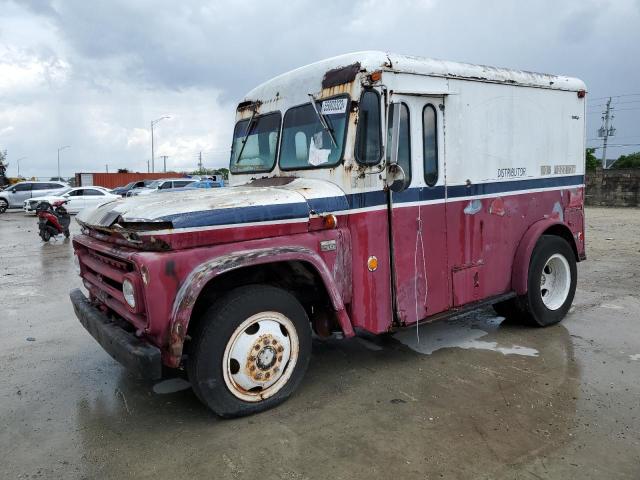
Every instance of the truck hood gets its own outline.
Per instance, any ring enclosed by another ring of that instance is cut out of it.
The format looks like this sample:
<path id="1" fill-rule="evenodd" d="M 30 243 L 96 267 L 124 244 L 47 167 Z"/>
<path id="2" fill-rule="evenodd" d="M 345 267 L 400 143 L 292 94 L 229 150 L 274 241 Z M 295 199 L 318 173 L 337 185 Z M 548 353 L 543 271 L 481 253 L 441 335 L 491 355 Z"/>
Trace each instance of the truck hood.
<path id="1" fill-rule="evenodd" d="M 84 210 L 77 218 L 80 224 L 88 227 L 109 228 L 117 224 L 124 228 L 138 224 L 144 224 L 147 231 L 175 229 L 202 229 L 245 224 L 277 223 L 286 221 L 307 220 L 311 215 L 348 210 L 348 203 L 345 193 L 333 183 L 321 180 L 304 179 L 289 177 L 279 177 L 255 180 L 245 185 L 212 189 L 197 189 L 186 191 L 169 192 L 121 199 L 103 205 L 97 208 Z"/>

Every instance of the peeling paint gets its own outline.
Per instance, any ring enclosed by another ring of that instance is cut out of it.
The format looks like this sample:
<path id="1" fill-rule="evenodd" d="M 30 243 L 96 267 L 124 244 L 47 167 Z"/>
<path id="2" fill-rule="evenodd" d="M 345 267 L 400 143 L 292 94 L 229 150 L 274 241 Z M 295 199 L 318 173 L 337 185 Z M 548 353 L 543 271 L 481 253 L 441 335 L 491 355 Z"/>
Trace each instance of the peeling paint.
<path id="1" fill-rule="evenodd" d="M 464 210 L 464 213 L 468 215 L 474 215 L 481 211 L 482 207 L 482 201 L 478 199 L 470 200 Z"/>

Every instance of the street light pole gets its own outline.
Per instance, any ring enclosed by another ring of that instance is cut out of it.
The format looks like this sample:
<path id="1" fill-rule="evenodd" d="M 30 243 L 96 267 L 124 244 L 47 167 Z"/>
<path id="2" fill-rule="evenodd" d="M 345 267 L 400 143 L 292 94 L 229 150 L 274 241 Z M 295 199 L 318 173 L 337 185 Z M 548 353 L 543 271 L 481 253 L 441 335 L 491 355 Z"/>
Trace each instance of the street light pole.
<path id="1" fill-rule="evenodd" d="M 28 157 L 25 156 L 21 157 L 16 160 L 17 166 L 17 176 L 19 179 L 20 175 L 20 161 L 27 158 Z"/>
<path id="2" fill-rule="evenodd" d="M 151 138 L 151 172 L 155 172 L 155 166 L 154 145 L 154 126 L 161 121 L 161 120 L 170 118 L 170 116 L 163 116 L 159 118 L 150 122 Z"/>
<path id="3" fill-rule="evenodd" d="M 58 175 L 57 176 L 58 181 L 60 181 L 60 151 L 70 147 L 70 145 L 64 145 L 66 146 L 59 147 L 57 151 L 57 171 Z"/>

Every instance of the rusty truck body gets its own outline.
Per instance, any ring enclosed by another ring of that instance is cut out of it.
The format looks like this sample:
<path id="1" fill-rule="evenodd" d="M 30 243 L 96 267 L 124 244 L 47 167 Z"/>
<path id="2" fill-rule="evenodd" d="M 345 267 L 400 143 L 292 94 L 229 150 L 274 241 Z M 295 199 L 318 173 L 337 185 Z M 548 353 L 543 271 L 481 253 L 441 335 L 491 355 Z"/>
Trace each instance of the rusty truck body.
<path id="1" fill-rule="evenodd" d="M 380 334 L 492 304 L 501 315 L 542 327 L 561 321 L 572 303 L 576 282 L 576 262 L 585 259 L 584 209 L 585 84 L 574 78 L 374 52 L 361 52 L 328 59 L 281 75 L 253 89 L 238 105 L 231 149 L 230 187 L 119 200 L 78 215 L 83 233 L 72 240 L 86 294 L 77 289 L 70 293 L 78 319 L 108 352 L 122 364 L 149 378 L 160 378 L 163 368 L 185 369 L 198 398 L 223 417 L 262 411 L 285 400 L 298 386 L 309 362 L 312 334 L 351 337 L 361 332 Z"/>

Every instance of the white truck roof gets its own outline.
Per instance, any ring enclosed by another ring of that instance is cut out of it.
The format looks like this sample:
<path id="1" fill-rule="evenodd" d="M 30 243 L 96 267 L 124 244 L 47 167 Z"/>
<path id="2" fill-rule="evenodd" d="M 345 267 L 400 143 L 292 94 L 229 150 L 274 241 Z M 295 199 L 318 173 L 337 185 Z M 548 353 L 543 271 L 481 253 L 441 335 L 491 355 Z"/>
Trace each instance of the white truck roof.
<path id="1" fill-rule="evenodd" d="M 326 72 L 359 63 L 361 71 L 373 72 L 377 70 L 437 77 L 514 85 L 569 91 L 586 90 L 586 86 L 582 80 L 570 77 L 489 66 L 455 62 L 414 56 L 396 54 L 379 51 L 364 51 L 345 54 L 320 61 L 298 68 L 273 78 L 250 91 L 245 98 L 251 100 L 265 97 L 279 88 L 290 87 L 292 83 L 316 78 L 319 82 Z"/>

